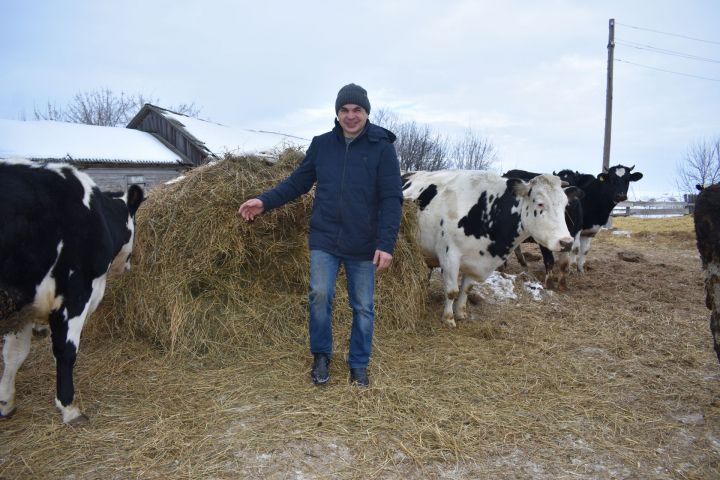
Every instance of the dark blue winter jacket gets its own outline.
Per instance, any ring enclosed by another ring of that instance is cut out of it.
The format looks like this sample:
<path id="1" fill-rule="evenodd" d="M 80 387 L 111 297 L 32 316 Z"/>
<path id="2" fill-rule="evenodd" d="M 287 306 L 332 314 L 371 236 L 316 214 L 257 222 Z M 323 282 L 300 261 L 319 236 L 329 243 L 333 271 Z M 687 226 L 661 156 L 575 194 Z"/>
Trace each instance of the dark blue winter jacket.
<path id="1" fill-rule="evenodd" d="M 399 164 L 393 143 L 396 137 L 392 132 L 368 122 L 362 133 L 347 145 L 340 125 L 336 120 L 334 129 L 313 139 L 302 162 L 292 174 L 274 188 L 265 192 L 258 197 L 263 203 L 265 211 L 269 211 L 295 199 L 310 190 L 317 183 L 310 224 L 309 248 L 327 252 L 343 258 L 355 260 L 371 260 L 376 249 L 392 254 L 394 249 L 400 222 L 402 203 L 402 194 Z"/>

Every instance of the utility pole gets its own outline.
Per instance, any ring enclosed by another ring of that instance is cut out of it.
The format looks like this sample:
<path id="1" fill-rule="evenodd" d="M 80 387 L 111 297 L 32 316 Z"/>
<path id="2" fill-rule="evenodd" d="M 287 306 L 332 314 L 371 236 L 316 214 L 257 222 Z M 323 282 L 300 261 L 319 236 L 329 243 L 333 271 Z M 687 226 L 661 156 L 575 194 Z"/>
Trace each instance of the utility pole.
<path id="1" fill-rule="evenodd" d="M 609 21 L 609 38 L 607 47 L 608 51 L 607 76 L 606 105 L 604 141 L 603 158 L 603 167 L 601 171 L 606 172 L 609 167 L 610 148 L 611 138 L 612 116 L 613 84 L 613 69 L 614 49 L 615 45 L 614 41 L 615 19 L 610 18 Z"/>

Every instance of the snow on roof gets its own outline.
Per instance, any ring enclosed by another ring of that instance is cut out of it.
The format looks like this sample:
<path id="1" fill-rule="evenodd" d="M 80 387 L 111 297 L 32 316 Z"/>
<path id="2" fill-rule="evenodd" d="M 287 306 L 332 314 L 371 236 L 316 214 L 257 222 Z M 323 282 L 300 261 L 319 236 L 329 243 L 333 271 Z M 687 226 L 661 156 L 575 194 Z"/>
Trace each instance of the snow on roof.
<path id="1" fill-rule="evenodd" d="M 195 118 L 158 108 L 157 110 L 165 117 L 183 126 L 187 132 L 201 142 L 209 152 L 219 157 L 227 153 L 237 155 L 250 154 L 264 156 L 276 156 L 276 150 L 294 146 L 306 148 L 309 144 L 309 140 L 299 137 L 281 133 L 247 129 L 227 126 Z"/>
<path id="2" fill-rule="evenodd" d="M 90 161 L 148 163 L 181 163 L 185 161 L 151 134 L 129 128 L 95 126 L 55 121 L 17 121 L 0 119 L 0 158 L 21 157 L 31 159 L 63 159 L 71 161 Z"/>

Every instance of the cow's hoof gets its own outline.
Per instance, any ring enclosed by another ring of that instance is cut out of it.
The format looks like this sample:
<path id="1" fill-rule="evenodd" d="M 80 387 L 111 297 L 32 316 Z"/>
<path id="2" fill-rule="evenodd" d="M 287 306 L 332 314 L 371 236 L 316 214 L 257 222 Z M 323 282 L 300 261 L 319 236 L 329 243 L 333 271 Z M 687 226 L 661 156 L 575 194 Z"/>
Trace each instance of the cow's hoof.
<path id="1" fill-rule="evenodd" d="M 89 416 L 88 418 L 85 414 L 81 414 L 68 422 L 66 423 L 69 425 L 74 427 L 75 426 L 81 426 L 87 424 L 89 421 Z"/>
<path id="2" fill-rule="evenodd" d="M 442 321 L 442 323 L 448 327 L 453 328 L 454 328 L 457 326 L 455 320 L 453 319 L 445 319 L 445 317 Z"/>
<path id="3" fill-rule="evenodd" d="M 473 292 L 468 293 L 468 300 L 471 304 L 476 305 L 482 303 L 482 296 L 478 293 L 473 291 Z"/>

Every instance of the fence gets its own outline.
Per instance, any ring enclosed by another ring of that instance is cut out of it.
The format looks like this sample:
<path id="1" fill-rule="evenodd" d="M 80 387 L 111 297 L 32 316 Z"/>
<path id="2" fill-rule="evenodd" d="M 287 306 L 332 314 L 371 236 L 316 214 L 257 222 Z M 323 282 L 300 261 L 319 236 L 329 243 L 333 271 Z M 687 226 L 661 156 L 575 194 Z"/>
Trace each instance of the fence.
<path id="1" fill-rule="evenodd" d="M 661 201 L 657 202 L 645 201 L 628 201 L 619 203 L 612 212 L 612 216 L 679 216 L 693 213 L 694 203 L 694 197 L 691 202 L 685 201 Z"/>

